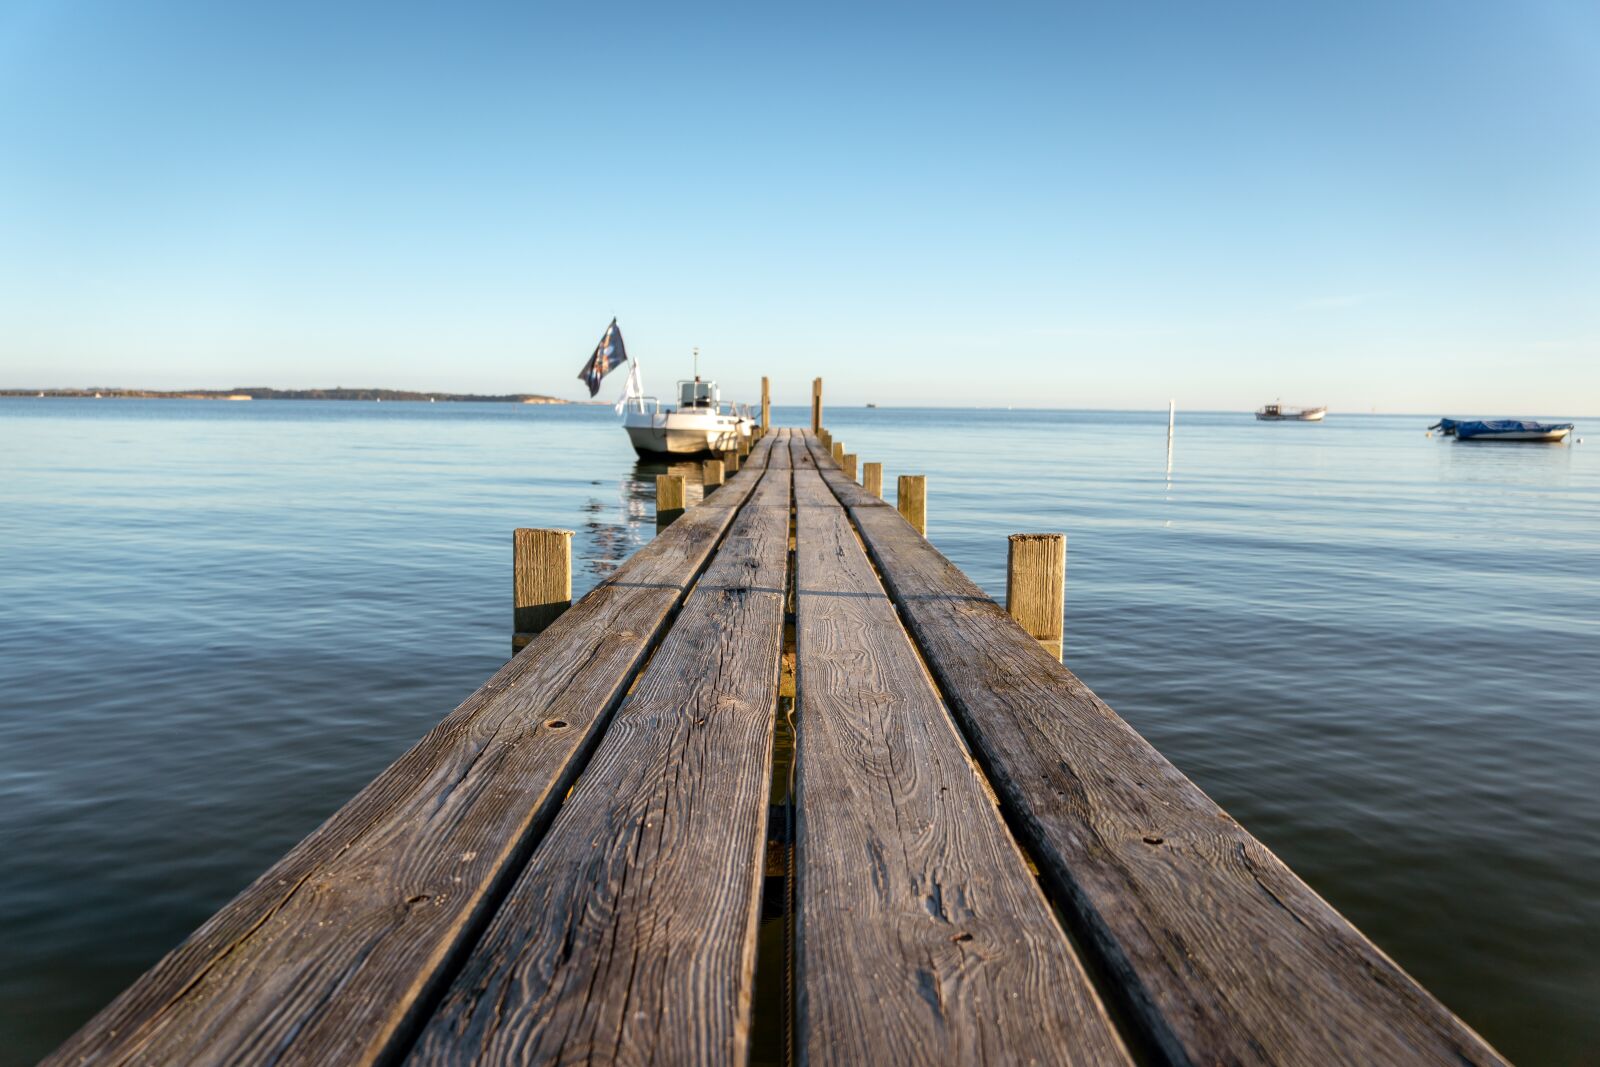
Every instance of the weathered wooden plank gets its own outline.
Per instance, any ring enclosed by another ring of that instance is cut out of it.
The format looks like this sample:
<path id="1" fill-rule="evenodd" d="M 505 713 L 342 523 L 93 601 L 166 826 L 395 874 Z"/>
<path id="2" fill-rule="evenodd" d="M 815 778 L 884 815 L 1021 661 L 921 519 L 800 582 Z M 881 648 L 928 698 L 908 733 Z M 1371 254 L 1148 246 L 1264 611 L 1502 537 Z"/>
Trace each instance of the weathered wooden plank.
<path id="1" fill-rule="evenodd" d="M 370 1062 L 407 1045 L 426 1007 L 541 833 L 684 592 L 705 564 L 736 513 L 725 507 L 692 509 L 568 611 L 374 781 L 111 1003 L 45 1061 L 52 1064 L 129 1061 L 195 1064 Z M 749 494 L 761 473 L 752 466 L 715 494 L 726 505 Z"/>
<path id="2" fill-rule="evenodd" d="M 417 1063 L 743 1063 L 747 1054 L 784 609 L 789 515 L 785 508 L 749 506 L 743 510 L 632 695 L 623 705 L 582 777 L 411 1052 Z M 772 468 L 763 481 L 788 485 L 789 471 Z"/>
<path id="3" fill-rule="evenodd" d="M 1013 828 L 1123 998 L 1123 1008 L 1160 1054 L 1179 1063 L 1295 1064 L 1350 1063 L 1421 1064 L 1503 1063 L 1496 1052 L 1339 914 L 1084 686 L 891 508 L 859 505 L 848 511 L 930 668 L 984 767 Z M 829 486 L 842 490 L 845 480 L 818 460 Z"/>
<path id="4" fill-rule="evenodd" d="M 791 503 L 790 479 L 765 478 L 751 495 L 749 502 L 750 506 L 789 508 Z M 787 470 L 790 466 L 790 451 L 786 438 L 789 431 L 781 429 L 770 435 L 770 449 L 766 461 L 770 468 Z"/>
<path id="5" fill-rule="evenodd" d="M 796 790 L 796 1049 L 801 1063 L 1009 1063 L 1112 1064 L 1130 1061 L 1045 897 L 992 804 L 841 508 L 836 504 L 797 508 L 796 607 L 798 719 Z M 807 480 L 822 484 L 815 470 L 795 474 L 797 494 Z"/>
<path id="6" fill-rule="evenodd" d="M 836 477 L 826 477 L 826 498 L 817 498 L 824 504 L 840 503 L 847 507 L 878 505 L 893 509 L 891 505 L 842 475 Z M 837 472 L 838 468 L 822 441 L 813 435 L 797 433 L 791 448 L 792 452 L 804 455 L 804 459 L 792 457 L 791 462 L 798 470 L 803 465 L 808 468 Z M 808 497 L 812 491 L 807 487 Z"/>

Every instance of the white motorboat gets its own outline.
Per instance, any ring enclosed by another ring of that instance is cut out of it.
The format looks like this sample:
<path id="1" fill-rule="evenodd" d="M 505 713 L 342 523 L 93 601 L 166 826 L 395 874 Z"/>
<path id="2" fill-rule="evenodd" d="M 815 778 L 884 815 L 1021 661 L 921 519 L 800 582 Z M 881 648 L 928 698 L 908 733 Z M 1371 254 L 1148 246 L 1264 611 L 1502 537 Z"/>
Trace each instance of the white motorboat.
<path id="1" fill-rule="evenodd" d="M 644 395 L 638 360 L 634 360 L 622 395 L 615 406 L 635 450 L 642 456 L 661 455 L 681 456 L 714 453 L 735 449 L 751 435 L 755 424 L 747 408 L 722 403 L 716 382 L 702 380 L 698 373 L 698 349 L 694 349 L 695 377 L 689 381 L 678 381 L 678 406 L 663 405 L 656 397 Z M 614 318 L 579 377 L 589 388 L 591 397 L 597 394 L 602 377 L 628 359 L 620 329 Z"/>
<path id="2" fill-rule="evenodd" d="M 643 395 L 637 387 L 638 366 L 636 362 L 629 378 L 629 390 L 618 403 L 623 425 L 635 450 L 642 455 L 688 455 L 721 452 L 737 448 L 741 440 L 750 436 L 754 424 L 747 411 L 735 405 L 723 404 L 716 383 L 697 378 L 678 382 L 678 403 L 676 407 L 661 404 L 657 398 Z"/>
<path id="3" fill-rule="evenodd" d="M 1300 421 L 1317 422 L 1323 420 L 1328 410 L 1326 406 L 1307 408 L 1295 408 L 1285 407 L 1279 403 L 1268 404 L 1254 413 L 1257 421 Z"/>

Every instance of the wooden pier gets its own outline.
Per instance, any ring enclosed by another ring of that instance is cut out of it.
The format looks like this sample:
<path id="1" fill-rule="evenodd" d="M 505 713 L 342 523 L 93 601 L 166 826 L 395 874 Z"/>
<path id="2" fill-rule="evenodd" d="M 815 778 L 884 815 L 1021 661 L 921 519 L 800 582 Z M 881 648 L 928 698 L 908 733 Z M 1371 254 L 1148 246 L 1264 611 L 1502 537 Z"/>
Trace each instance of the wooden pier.
<path id="1" fill-rule="evenodd" d="M 822 420 L 819 380 L 810 431 L 772 429 L 710 471 L 723 482 L 587 595 L 565 608 L 560 573 L 519 584 L 519 627 L 539 627 L 512 660 L 382 774 L 67 1041 L 47 1063 L 245 1064 L 502 1063 L 746 1064 L 757 1026 L 782 1033 L 788 1058 L 803 1064 L 1491 1064 L 1500 1057 L 1148 744 L 1058 661 L 1059 617 L 1023 628 L 923 538 L 929 486 L 902 476 L 899 508 L 881 499 L 882 465 L 865 464 L 872 491 L 845 474 Z M 779 1017 L 756 1019 L 757 976 L 784 989 Z M 774 756 L 793 726 L 792 772 L 773 805 Z M 1058 575 L 1027 582 L 1029 610 L 1060 601 Z M 784 919 L 786 938 L 757 943 L 763 908 Z M 1018 557 L 1058 560 L 1063 549 L 1048 539 L 1015 550 Z M 662 489 L 668 510 L 682 509 L 681 483 Z"/>

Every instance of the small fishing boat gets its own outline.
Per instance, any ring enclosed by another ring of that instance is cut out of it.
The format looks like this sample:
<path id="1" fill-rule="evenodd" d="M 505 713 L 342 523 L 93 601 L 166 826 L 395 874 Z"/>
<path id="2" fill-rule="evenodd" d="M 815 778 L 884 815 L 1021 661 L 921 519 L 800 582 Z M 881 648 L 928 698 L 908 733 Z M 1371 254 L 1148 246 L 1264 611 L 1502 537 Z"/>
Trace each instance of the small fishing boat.
<path id="1" fill-rule="evenodd" d="M 1575 427 L 1574 423 L 1543 423 L 1533 420 L 1458 420 L 1443 418 L 1428 429 L 1440 431 L 1442 436 L 1452 436 L 1462 440 L 1534 443 L 1558 443 L 1564 440 Z"/>
<path id="2" fill-rule="evenodd" d="M 635 449 L 641 456 L 664 455 L 680 456 L 715 453 L 733 449 L 750 436 L 755 422 L 737 405 L 722 404 L 717 383 L 696 377 L 692 380 L 681 380 L 677 383 L 679 400 L 677 407 L 662 405 L 656 398 L 643 395 L 642 391 L 626 393 L 620 402 L 624 427 Z M 635 382 L 637 363 L 629 382 Z"/>
<path id="3" fill-rule="evenodd" d="M 1257 421 L 1295 421 L 1318 422 L 1323 420 L 1328 410 L 1326 406 L 1303 408 L 1286 407 L 1277 402 L 1265 405 L 1254 413 Z"/>
<path id="4" fill-rule="evenodd" d="M 656 397 L 644 395 L 639 362 L 634 359 L 624 390 L 615 407 L 635 451 L 642 456 L 684 456 L 719 453 L 737 448 L 742 440 L 751 437 L 755 423 L 747 408 L 722 402 L 716 382 L 703 380 L 698 373 L 698 349 L 694 349 L 695 378 L 678 382 L 678 406 L 663 405 Z M 618 324 L 614 319 L 579 376 L 589 386 L 591 398 L 598 393 L 600 378 L 628 359 Z"/>

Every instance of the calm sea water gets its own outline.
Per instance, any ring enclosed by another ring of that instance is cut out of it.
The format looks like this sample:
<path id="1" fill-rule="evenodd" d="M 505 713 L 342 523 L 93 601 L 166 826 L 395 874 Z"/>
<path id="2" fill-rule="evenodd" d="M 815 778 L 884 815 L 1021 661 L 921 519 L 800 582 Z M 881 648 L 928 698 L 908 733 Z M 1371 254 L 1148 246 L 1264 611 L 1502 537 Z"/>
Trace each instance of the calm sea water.
<path id="1" fill-rule="evenodd" d="M 1326 425 L 1261 425 L 1240 414 L 1180 414 L 1173 467 L 1165 472 L 1165 413 L 832 410 L 826 419 L 838 438 L 887 472 L 928 474 L 931 540 L 994 595 L 1003 594 L 1006 534 L 1059 529 L 1069 533 L 1067 661 L 1100 695 L 1413 974 L 1517 1061 L 1571 1065 L 1600 1059 L 1600 442 L 1557 447 L 1467 445 L 1423 437 L 1424 418 L 1332 415 Z M 577 591 L 584 591 L 653 534 L 653 468 L 639 467 L 608 409 L 503 405 L 21 400 L 0 401 L 0 1061 L 26 1063 L 50 1049 L 410 745 L 506 659 L 510 625 L 510 530 L 518 524 L 574 528 Z M 779 422 L 801 424 L 804 411 L 780 408 Z"/>

